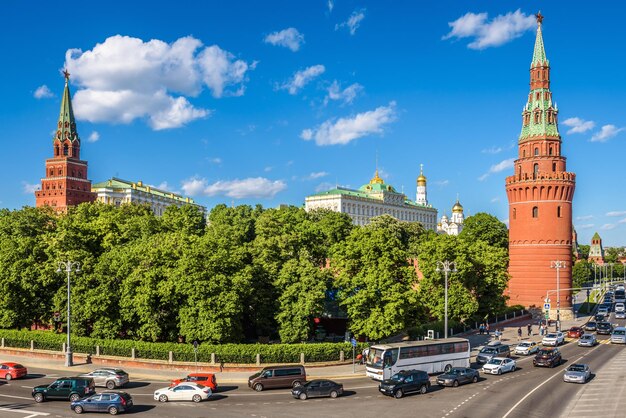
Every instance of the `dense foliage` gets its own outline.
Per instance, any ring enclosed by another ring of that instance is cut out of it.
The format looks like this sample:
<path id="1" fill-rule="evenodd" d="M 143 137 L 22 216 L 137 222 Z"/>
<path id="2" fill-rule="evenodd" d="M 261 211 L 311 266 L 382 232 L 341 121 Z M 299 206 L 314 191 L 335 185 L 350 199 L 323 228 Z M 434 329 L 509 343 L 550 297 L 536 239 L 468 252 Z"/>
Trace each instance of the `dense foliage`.
<path id="1" fill-rule="evenodd" d="M 378 340 L 443 316 L 443 276 L 435 271 L 436 261 L 447 259 L 456 261 L 458 272 L 450 276 L 450 320 L 465 321 L 473 317 L 499 311 L 504 305 L 503 291 L 507 282 L 506 226 L 486 213 L 467 218 L 468 231 L 458 237 L 439 236 L 415 223 L 400 222 L 389 216 L 375 217 L 369 226 L 354 227 L 347 215 L 328 211 L 305 212 L 301 207 L 270 208 L 216 205 L 205 220 L 195 207 L 169 207 L 161 218 L 156 218 L 148 207 L 133 205 L 117 207 L 99 204 L 83 204 L 60 216 L 47 209 L 0 210 L 0 328 L 24 328 L 35 324 L 60 326 L 66 319 L 66 273 L 57 271 L 59 261 L 72 260 L 81 262 L 81 272 L 72 274 L 72 332 L 77 336 L 99 339 L 129 339 L 148 342 L 177 342 L 197 340 L 205 344 L 235 343 L 275 337 L 288 344 L 309 341 L 315 333 L 316 318 L 329 316 L 329 311 L 346 313 L 352 333 Z M 53 312 L 60 312 L 60 322 L 53 322 Z M 418 278 L 415 267 L 418 261 L 423 278 Z"/>

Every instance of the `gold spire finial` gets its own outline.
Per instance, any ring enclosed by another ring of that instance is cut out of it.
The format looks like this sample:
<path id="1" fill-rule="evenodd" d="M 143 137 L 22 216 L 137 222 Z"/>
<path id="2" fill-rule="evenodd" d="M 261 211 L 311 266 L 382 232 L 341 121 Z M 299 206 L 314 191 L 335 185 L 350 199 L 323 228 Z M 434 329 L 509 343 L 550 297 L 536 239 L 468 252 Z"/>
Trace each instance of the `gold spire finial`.
<path id="1" fill-rule="evenodd" d="M 544 17 L 541 13 L 540 11 L 535 15 L 538 25 L 542 25 L 542 20 L 543 22 Z"/>

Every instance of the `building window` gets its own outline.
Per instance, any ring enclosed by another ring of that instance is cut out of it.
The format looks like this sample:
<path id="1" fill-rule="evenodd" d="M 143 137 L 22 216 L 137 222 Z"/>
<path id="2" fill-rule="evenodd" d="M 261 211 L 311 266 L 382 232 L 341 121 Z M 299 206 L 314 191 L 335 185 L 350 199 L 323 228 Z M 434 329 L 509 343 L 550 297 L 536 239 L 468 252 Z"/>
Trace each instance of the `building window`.
<path id="1" fill-rule="evenodd" d="M 512 213 L 512 218 L 515 219 L 516 219 L 516 208 L 513 208 Z"/>
<path id="2" fill-rule="evenodd" d="M 63 147 L 63 155 L 66 156 L 68 155 L 68 147 L 69 146 L 65 145 Z"/>
<path id="3" fill-rule="evenodd" d="M 534 150 L 534 155 L 537 156 L 539 155 L 539 149 L 537 146 Z"/>
<path id="4" fill-rule="evenodd" d="M 53 169 L 50 169 L 50 175 L 51 177 L 55 174 L 54 173 Z"/>
<path id="5" fill-rule="evenodd" d="M 562 217 L 562 210 L 561 206 L 558 206 L 557 209 L 557 217 L 560 218 Z"/>
<path id="6" fill-rule="evenodd" d="M 526 152 L 525 148 L 522 152 L 522 156 L 525 157 L 526 157 Z"/>
<path id="7" fill-rule="evenodd" d="M 550 146 L 549 151 L 549 155 L 553 155 L 553 148 L 554 147 Z"/>
<path id="8" fill-rule="evenodd" d="M 556 172 L 556 163 L 552 163 L 552 171 L 555 172 Z"/>
<path id="9" fill-rule="evenodd" d="M 537 178 L 539 170 L 538 169 L 538 165 L 536 162 L 533 167 L 533 175 L 535 179 Z"/>
<path id="10" fill-rule="evenodd" d="M 538 218 L 538 206 L 537 208 L 536 206 L 532 208 L 532 217 L 534 218 Z"/>

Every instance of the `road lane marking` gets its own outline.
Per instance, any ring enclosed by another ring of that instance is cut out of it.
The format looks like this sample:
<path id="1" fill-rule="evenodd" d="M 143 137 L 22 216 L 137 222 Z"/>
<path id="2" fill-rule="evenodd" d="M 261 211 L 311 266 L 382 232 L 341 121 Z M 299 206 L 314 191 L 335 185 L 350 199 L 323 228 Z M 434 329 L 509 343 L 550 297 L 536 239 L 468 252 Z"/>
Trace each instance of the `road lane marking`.
<path id="1" fill-rule="evenodd" d="M 30 397 L 26 397 L 11 395 L 4 394 L 0 394 L 1 397 L 5 397 L 18 399 L 27 400 L 32 400 L 32 398 Z"/>
<path id="2" fill-rule="evenodd" d="M 22 409 L 16 409 L 10 408 L 0 407 L 0 411 L 7 411 L 25 414 L 29 414 L 26 418 L 30 418 L 40 416 L 48 416 L 51 414 L 47 413 L 34 411 Z"/>

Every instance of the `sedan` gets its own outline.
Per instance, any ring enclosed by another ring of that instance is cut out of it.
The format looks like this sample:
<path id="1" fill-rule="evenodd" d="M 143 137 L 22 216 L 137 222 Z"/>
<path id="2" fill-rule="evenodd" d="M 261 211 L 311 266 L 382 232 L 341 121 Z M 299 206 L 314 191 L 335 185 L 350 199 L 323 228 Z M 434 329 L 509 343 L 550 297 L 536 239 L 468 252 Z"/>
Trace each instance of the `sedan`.
<path id="1" fill-rule="evenodd" d="M 592 321 L 585 323 L 584 329 L 587 331 L 596 331 L 597 327 L 597 323 L 593 321 Z"/>
<path id="2" fill-rule="evenodd" d="M 568 367 L 564 374 L 564 382 L 579 383 L 586 383 L 591 376 L 590 370 L 588 364 L 573 364 Z"/>
<path id="3" fill-rule="evenodd" d="M 516 361 L 509 358 L 495 357 L 485 364 L 482 368 L 483 373 L 495 374 L 499 375 L 506 372 L 512 372 L 516 370 Z"/>
<path id="4" fill-rule="evenodd" d="M 80 414 L 84 412 L 106 412 L 112 415 L 116 415 L 120 412 L 127 412 L 133 407 L 133 401 L 131 395 L 125 392 L 116 392 L 108 391 L 100 394 L 96 394 L 70 403 L 70 407 L 75 413 Z"/>
<path id="5" fill-rule="evenodd" d="M 567 336 L 570 338 L 579 338 L 583 335 L 584 331 L 581 327 L 571 327 L 567 332 Z"/>
<path id="6" fill-rule="evenodd" d="M 79 375 L 82 377 L 88 377 L 93 379 L 96 386 L 101 386 L 111 390 L 123 386 L 129 382 L 129 377 L 128 373 L 121 369 L 117 368 L 102 367 L 91 372 Z"/>
<path id="7" fill-rule="evenodd" d="M 529 355 L 533 354 L 537 352 L 539 348 L 539 346 L 536 342 L 532 341 L 525 341 L 520 343 L 516 346 L 516 347 L 514 351 L 515 354 L 520 355 Z"/>
<path id="8" fill-rule="evenodd" d="M 578 342 L 578 346 L 581 346 L 592 347 L 599 343 L 598 342 L 594 334 L 583 334 L 580 338 Z"/>
<path id="9" fill-rule="evenodd" d="M 461 384 L 468 383 L 476 383 L 479 379 L 479 371 L 469 368 L 452 368 L 448 373 L 439 375 L 437 378 L 437 384 L 441 386 L 451 386 L 456 387 Z"/>
<path id="10" fill-rule="evenodd" d="M 595 323 L 596 322 L 602 322 L 606 320 L 606 316 L 603 314 L 599 314 L 599 313 L 594 316 Z"/>
<path id="11" fill-rule="evenodd" d="M 543 346 L 557 346 L 565 343 L 564 342 L 565 336 L 563 332 L 553 332 L 555 333 L 550 333 L 543 337 L 542 342 Z"/>
<path id="12" fill-rule="evenodd" d="M 597 334 L 599 334 L 608 335 L 612 333 L 613 327 L 611 323 L 607 322 L 599 322 L 597 325 Z"/>
<path id="13" fill-rule="evenodd" d="M 154 399 L 160 402 L 177 401 L 192 401 L 197 403 L 207 399 L 212 395 L 211 388 L 195 383 L 186 382 L 172 387 L 167 387 L 159 389 L 154 392 Z"/>
<path id="14" fill-rule="evenodd" d="M 10 362 L 0 363 L 0 378 L 3 378 L 9 381 L 13 379 L 19 378 L 27 375 L 27 368 L 22 365 L 18 363 Z"/>
<path id="15" fill-rule="evenodd" d="M 626 319 L 626 312 L 616 312 L 615 314 L 615 318 L 618 319 Z"/>
<path id="16" fill-rule="evenodd" d="M 292 396 L 297 399 L 306 400 L 307 398 L 318 397 L 325 397 L 336 398 L 343 393 L 343 385 L 327 379 L 315 379 L 317 380 L 312 380 L 302 385 L 296 387 L 292 389 Z"/>

